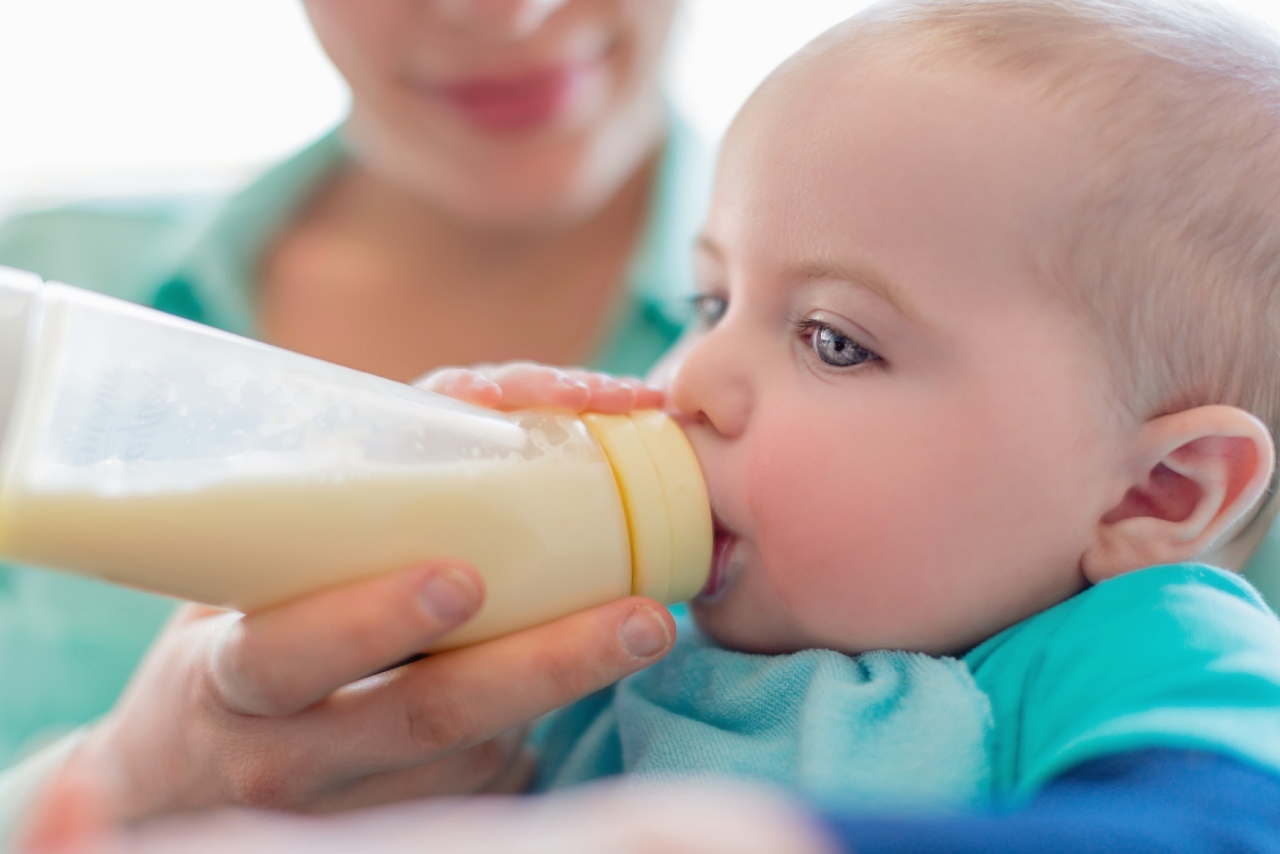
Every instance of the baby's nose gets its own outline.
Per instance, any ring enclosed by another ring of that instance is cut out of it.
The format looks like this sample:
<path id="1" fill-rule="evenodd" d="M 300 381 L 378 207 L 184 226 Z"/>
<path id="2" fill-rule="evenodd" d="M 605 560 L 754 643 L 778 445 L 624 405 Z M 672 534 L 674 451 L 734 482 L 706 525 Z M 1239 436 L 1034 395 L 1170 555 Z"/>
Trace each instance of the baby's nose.
<path id="1" fill-rule="evenodd" d="M 678 356 L 672 369 L 668 399 L 684 417 L 711 427 L 727 438 L 737 437 L 745 431 L 753 405 L 753 389 L 748 372 L 734 356 L 731 349 L 715 329 L 697 341 L 690 343 Z"/>

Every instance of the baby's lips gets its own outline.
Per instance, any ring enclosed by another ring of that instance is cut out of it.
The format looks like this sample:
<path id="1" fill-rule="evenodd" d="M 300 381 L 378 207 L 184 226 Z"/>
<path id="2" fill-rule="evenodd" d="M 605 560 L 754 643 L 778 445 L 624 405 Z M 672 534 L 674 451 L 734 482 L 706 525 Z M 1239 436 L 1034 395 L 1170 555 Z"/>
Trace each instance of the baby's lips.
<path id="1" fill-rule="evenodd" d="M 728 567 L 727 563 L 730 553 L 738 541 L 737 537 L 723 522 L 713 509 L 712 514 L 713 536 L 713 547 L 711 559 L 711 565 L 706 583 L 697 596 L 701 599 L 711 599 L 724 589 L 728 580 Z"/>

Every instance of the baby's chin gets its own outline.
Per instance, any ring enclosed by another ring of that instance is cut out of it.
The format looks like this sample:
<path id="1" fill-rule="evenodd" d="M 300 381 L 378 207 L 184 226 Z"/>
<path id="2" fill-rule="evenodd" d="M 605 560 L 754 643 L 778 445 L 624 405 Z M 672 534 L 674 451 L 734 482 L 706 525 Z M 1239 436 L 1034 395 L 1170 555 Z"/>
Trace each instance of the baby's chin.
<path id="1" fill-rule="evenodd" d="M 806 642 L 772 620 L 734 602 L 727 602 L 722 599 L 707 601 L 697 597 L 689 603 L 689 610 L 700 630 L 719 646 L 730 650 L 756 654 L 779 655 L 792 653 L 811 648 L 814 644 Z"/>

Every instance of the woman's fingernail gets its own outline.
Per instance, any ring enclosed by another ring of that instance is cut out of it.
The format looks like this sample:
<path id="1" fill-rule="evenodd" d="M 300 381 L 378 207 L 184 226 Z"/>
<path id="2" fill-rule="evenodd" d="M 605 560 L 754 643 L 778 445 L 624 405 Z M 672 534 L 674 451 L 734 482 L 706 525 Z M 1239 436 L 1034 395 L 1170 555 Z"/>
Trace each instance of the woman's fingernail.
<path id="1" fill-rule="evenodd" d="M 636 659 L 648 658 L 666 649 L 670 644 L 671 640 L 666 623 L 651 607 L 641 606 L 635 609 L 619 628 L 619 638 L 625 650 Z"/>
<path id="2" fill-rule="evenodd" d="M 430 613 L 443 622 L 454 622 L 471 614 L 479 603 L 480 593 L 476 585 L 468 575 L 457 568 L 445 567 L 432 576 L 421 589 L 420 596 L 425 607 Z"/>

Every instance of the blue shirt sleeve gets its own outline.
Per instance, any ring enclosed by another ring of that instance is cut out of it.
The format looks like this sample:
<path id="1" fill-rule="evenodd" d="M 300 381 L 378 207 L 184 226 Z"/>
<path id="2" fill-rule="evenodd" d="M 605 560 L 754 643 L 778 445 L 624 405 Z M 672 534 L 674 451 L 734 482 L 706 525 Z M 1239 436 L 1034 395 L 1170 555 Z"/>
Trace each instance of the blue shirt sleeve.
<path id="1" fill-rule="evenodd" d="M 825 826 L 843 850 L 865 854 L 905 854 L 909 852 L 1079 854 L 1185 854 L 1192 852 L 1280 852 L 1280 776 L 1221 754 L 1191 750 L 1153 749 L 1108 756 L 1078 765 L 1047 784 L 1034 799 L 1014 812 L 930 818 L 873 818 L 834 814 L 825 817 Z"/>

